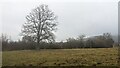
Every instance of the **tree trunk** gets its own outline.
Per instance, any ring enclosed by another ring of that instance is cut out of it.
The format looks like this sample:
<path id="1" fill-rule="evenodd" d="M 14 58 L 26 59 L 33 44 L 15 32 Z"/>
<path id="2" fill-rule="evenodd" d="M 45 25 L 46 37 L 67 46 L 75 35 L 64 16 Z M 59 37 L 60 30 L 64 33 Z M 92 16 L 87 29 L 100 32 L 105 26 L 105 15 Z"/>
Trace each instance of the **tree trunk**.
<path id="1" fill-rule="evenodd" d="M 39 46 L 40 42 L 39 44 L 40 40 L 39 32 L 38 31 L 37 38 L 37 42 L 36 49 L 39 50 L 40 48 Z"/>

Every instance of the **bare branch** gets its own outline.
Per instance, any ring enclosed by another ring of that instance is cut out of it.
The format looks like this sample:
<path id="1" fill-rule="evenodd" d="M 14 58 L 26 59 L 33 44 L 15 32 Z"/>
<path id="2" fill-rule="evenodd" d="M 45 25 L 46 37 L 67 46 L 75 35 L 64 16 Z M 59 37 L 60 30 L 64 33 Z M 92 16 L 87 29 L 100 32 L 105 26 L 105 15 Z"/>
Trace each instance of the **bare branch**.
<path id="1" fill-rule="evenodd" d="M 54 41 L 55 36 L 53 36 L 55 35 L 51 32 L 55 30 L 58 22 L 57 21 L 57 16 L 55 16 L 54 12 L 51 11 L 48 7 L 48 5 L 43 4 L 34 9 L 32 11 L 29 15 L 26 16 L 26 22 L 23 26 L 23 27 L 22 31 L 23 35 L 27 36 L 25 35 L 33 37 L 36 41 L 35 42 L 39 43 L 39 42 L 47 40 L 50 41 Z"/>

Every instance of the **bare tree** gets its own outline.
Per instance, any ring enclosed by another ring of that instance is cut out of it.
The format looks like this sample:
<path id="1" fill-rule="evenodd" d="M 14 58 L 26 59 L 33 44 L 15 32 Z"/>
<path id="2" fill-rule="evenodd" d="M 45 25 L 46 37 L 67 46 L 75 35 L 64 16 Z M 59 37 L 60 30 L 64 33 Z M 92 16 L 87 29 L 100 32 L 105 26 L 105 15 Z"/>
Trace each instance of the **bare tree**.
<path id="1" fill-rule="evenodd" d="M 103 37 L 104 37 L 107 44 L 106 46 L 108 46 L 112 47 L 114 42 L 114 41 L 112 37 L 111 33 L 103 33 Z"/>
<path id="2" fill-rule="evenodd" d="M 32 11 L 29 15 L 26 16 L 26 20 L 27 20 L 25 24 L 23 25 L 22 34 L 24 36 L 28 36 L 32 37 L 32 38 L 36 43 L 37 41 L 37 45 L 38 44 L 43 41 L 51 42 L 56 40 L 54 40 L 55 37 L 53 31 L 54 31 L 58 28 L 56 28 L 58 22 L 57 21 L 57 17 L 54 13 L 54 12 L 51 11 L 48 7 L 48 5 L 43 4 L 34 9 Z"/>
<path id="3" fill-rule="evenodd" d="M 4 42 L 8 43 L 9 39 L 8 40 L 8 35 L 6 34 L 2 34 L 1 38 L 2 42 Z"/>
<path id="4" fill-rule="evenodd" d="M 79 35 L 77 39 L 78 40 L 80 44 L 79 45 L 84 48 L 85 47 L 85 43 L 84 40 L 85 35 Z"/>
<path id="5" fill-rule="evenodd" d="M 78 40 L 83 41 L 85 36 L 86 35 L 79 35 L 77 39 Z"/>
<path id="6" fill-rule="evenodd" d="M 25 36 L 23 37 L 22 38 L 22 42 L 26 42 L 26 43 L 30 42 L 34 42 L 32 37 L 30 36 Z"/>

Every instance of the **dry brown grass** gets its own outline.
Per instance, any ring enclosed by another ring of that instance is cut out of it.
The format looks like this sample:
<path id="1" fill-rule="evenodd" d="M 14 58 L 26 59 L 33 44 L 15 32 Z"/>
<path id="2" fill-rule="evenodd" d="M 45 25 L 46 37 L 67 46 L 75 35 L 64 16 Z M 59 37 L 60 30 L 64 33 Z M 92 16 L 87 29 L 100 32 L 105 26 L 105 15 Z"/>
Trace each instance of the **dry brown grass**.
<path id="1" fill-rule="evenodd" d="M 13 51 L 4 51 L 2 55 L 3 55 L 3 66 L 15 66 L 13 65 L 20 66 L 25 66 L 23 65 L 27 66 L 31 65 L 36 66 L 79 66 L 77 65 L 81 66 L 83 65 L 84 66 L 117 66 L 118 55 L 118 51 L 117 48 L 93 48 L 89 49 L 89 48 L 87 49 L 43 49 L 38 51 L 34 50 L 29 50 Z"/>

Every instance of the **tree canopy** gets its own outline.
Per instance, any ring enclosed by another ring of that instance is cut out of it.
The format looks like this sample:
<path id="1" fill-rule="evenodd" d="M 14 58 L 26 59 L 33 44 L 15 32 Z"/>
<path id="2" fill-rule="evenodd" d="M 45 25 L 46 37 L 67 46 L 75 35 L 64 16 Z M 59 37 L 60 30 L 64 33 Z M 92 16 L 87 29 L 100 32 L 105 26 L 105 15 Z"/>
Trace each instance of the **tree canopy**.
<path id="1" fill-rule="evenodd" d="M 54 40 L 55 38 L 53 31 L 54 31 L 58 28 L 56 28 L 58 22 L 57 21 L 57 17 L 54 13 L 54 12 L 51 11 L 48 7 L 48 5 L 43 4 L 34 9 L 32 11 L 29 15 L 26 16 L 26 22 L 23 26 L 22 33 L 23 36 L 27 36 L 32 38 L 33 40 L 39 44 L 39 43 L 43 41 L 49 42 L 56 41 Z"/>

